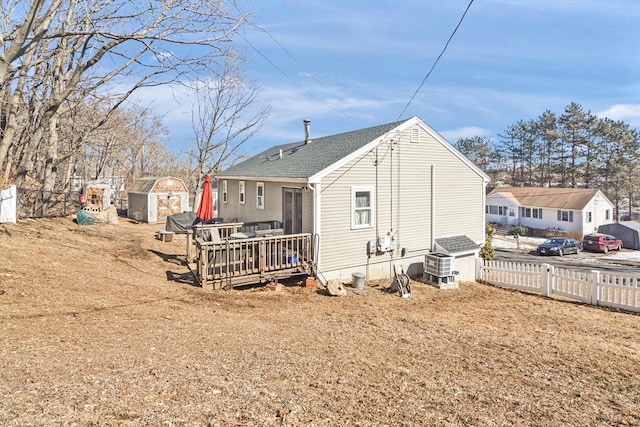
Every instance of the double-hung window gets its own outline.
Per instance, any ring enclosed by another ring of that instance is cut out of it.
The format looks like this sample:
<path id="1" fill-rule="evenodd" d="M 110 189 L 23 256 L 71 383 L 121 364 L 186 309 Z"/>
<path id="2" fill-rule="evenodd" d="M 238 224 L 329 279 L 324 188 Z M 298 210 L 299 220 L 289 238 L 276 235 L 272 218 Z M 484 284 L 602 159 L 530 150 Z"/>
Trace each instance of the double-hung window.
<path id="1" fill-rule="evenodd" d="M 245 202 L 245 182 L 243 181 L 239 181 L 239 202 L 240 204 L 244 204 Z"/>
<path id="2" fill-rule="evenodd" d="M 353 229 L 373 227 L 373 189 L 370 187 L 352 187 L 351 192 L 351 225 Z"/>
<path id="3" fill-rule="evenodd" d="M 573 222 L 573 211 L 571 211 L 557 210 L 557 220 L 563 222 Z"/>
<path id="4" fill-rule="evenodd" d="M 228 190 L 228 184 L 226 180 L 223 180 L 222 184 L 223 189 L 222 190 L 222 199 L 223 203 L 227 203 L 228 201 L 228 193 L 227 188 Z"/>
<path id="5" fill-rule="evenodd" d="M 259 181 L 256 185 L 256 208 L 259 209 L 263 209 L 265 208 L 264 201 L 264 183 L 260 182 Z"/>

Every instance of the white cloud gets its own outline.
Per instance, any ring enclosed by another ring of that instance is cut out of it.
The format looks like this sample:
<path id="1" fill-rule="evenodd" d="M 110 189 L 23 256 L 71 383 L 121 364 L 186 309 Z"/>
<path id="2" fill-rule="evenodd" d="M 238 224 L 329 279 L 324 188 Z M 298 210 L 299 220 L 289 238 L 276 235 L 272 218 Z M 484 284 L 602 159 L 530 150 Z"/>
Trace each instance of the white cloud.
<path id="1" fill-rule="evenodd" d="M 626 122 L 632 126 L 640 126 L 640 104 L 616 104 L 602 111 L 594 113 L 599 117 L 604 118 L 604 117 L 609 118 L 615 120 L 620 120 Z"/>
<path id="2" fill-rule="evenodd" d="M 482 136 L 480 137 L 491 135 L 494 133 L 490 130 L 479 127 L 473 126 L 467 126 L 456 129 L 448 130 L 439 132 L 442 136 L 446 138 L 449 142 L 454 143 L 461 138 L 468 138 L 476 136 Z"/>

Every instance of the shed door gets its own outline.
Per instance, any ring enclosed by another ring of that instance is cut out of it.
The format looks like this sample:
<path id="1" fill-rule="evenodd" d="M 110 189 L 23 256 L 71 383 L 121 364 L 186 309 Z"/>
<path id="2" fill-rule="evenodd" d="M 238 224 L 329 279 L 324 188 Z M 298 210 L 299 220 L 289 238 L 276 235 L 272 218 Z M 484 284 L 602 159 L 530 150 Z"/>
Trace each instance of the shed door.
<path id="1" fill-rule="evenodd" d="M 294 188 L 283 188 L 283 225 L 285 234 L 297 234 L 302 232 L 302 190 Z"/>
<path id="2" fill-rule="evenodd" d="M 181 197 L 177 196 L 157 195 L 157 221 L 165 221 L 167 216 L 179 213 L 182 211 L 181 206 Z"/>

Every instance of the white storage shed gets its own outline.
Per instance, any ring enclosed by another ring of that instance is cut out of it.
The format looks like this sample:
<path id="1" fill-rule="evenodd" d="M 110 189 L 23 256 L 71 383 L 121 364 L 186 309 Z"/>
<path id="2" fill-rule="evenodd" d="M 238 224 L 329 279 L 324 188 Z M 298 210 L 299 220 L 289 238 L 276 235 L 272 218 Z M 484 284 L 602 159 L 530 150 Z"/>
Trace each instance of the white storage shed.
<path id="1" fill-rule="evenodd" d="M 127 217 L 148 223 L 164 222 L 169 215 L 185 212 L 189 210 L 189 193 L 185 184 L 181 179 L 173 177 L 146 177 L 135 180 L 128 194 L 128 206 Z"/>

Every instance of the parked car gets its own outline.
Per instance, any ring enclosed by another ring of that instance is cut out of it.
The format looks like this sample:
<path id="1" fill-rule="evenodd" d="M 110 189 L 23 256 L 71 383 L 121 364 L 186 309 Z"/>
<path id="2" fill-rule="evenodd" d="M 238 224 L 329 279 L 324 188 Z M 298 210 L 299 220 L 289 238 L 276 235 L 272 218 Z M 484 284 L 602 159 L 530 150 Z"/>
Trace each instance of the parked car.
<path id="1" fill-rule="evenodd" d="M 583 246 L 585 250 L 594 251 L 598 251 L 606 253 L 610 250 L 619 250 L 624 246 L 621 240 L 611 235 L 605 234 L 591 234 L 593 235 L 588 235 L 583 238 Z"/>
<path id="2" fill-rule="evenodd" d="M 552 238 L 545 241 L 537 247 L 537 253 L 540 255 L 557 255 L 562 256 L 566 254 L 575 253 L 575 254 L 579 253 L 582 249 L 582 243 L 574 239 L 566 238 Z"/>

